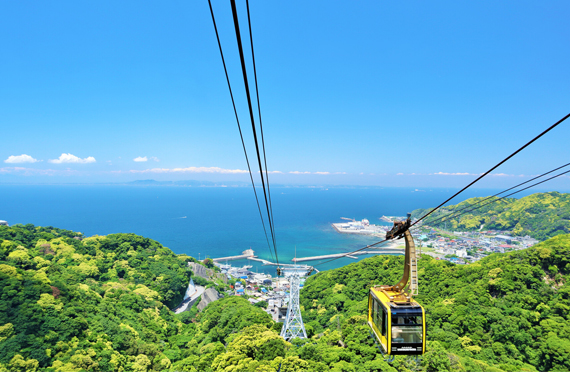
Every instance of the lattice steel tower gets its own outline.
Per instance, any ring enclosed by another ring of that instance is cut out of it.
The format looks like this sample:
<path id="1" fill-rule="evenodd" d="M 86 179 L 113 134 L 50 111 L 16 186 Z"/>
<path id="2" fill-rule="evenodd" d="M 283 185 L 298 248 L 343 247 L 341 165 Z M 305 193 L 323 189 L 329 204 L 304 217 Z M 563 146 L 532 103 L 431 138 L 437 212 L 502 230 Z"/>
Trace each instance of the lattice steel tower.
<path id="1" fill-rule="evenodd" d="M 290 288 L 290 295 L 286 318 L 280 335 L 287 341 L 296 338 L 307 338 L 307 335 L 302 318 L 299 301 L 300 278 L 306 276 L 312 271 L 312 267 L 306 266 L 295 266 L 282 269 L 284 277 L 289 278 Z"/>

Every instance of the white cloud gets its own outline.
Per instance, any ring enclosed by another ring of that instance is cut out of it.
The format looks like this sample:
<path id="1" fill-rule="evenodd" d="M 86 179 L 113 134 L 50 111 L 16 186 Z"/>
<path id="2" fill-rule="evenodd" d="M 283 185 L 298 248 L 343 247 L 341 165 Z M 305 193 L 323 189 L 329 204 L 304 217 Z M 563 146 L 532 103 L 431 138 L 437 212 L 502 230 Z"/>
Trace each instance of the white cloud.
<path id="1" fill-rule="evenodd" d="M 401 175 L 405 175 L 402 173 L 397 173 L 396 175 L 400 176 Z"/>
<path id="2" fill-rule="evenodd" d="M 346 174 L 346 172 L 336 172 L 333 174 Z"/>
<path id="3" fill-rule="evenodd" d="M 315 172 L 315 174 L 320 175 L 328 175 L 331 173 L 329 172 Z"/>
<path id="4" fill-rule="evenodd" d="M 135 158 L 134 157 L 133 161 L 138 162 L 146 162 L 150 160 L 157 162 L 161 161 L 156 157 L 151 157 L 143 156 L 145 157 L 139 156 Z"/>
<path id="5" fill-rule="evenodd" d="M 155 168 L 143 170 L 131 170 L 126 172 L 131 173 L 211 173 L 232 174 L 236 174 L 249 173 L 245 170 L 235 169 L 225 169 L 217 167 L 188 167 L 186 168 Z"/>
<path id="6" fill-rule="evenodd" d="M 75 175 L 80 174 L 75 170 L 67 169 L 63 170 L 43 169 L 37 169 L 21 167 L 6 167 L 4 168 L 0 168 L 0 174 L 16 174 L 25 176 L 38 175 L 48 175 L 46 176 L 62 175 L 66 176 L 71 175 Z"/>
<path id="7" fill-rule="evenodd" d="M 443 175 L 460 176 L 466 176 L 464 175 L 475 176 L 480 174 L 473 174 L 465 172 L 466 173 L 458 172 L 454 173 L 440 172 L 436 172 L 438 173 L 434 173 L 434 175 Z"/>
<path id="8" fill-rule="evenodd" d="M 92 156 L 82 159 L 76 156 L 69 153 L 68 154 L 62 153 L 60 157 L 57 159 L 50 159 L 49 162 L 52 163 L 58 164 L 67 163 L 95 163 L 96 159 Z"/>
<path id="9" fill-rule="evenodd" d="M 34 157 L 24 154 L 16 156 L 14 155 L 9 156 L 4 162 L 7 163 L 33 163 L 38 162 L 38 160 L 33 158 Z"/>
<path id="10" fill-rule="evenodd" d="M 312 172 L 305 171 L 307 172 L 297 171 L 291 171 L 288 173 L 293 174 L 309 174 Z"/>

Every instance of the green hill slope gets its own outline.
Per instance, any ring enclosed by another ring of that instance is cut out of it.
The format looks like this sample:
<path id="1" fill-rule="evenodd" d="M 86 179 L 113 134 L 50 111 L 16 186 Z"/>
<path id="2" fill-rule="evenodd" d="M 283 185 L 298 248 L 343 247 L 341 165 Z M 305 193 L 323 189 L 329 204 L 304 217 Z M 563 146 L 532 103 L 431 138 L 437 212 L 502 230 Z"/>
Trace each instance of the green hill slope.
<path id="1" fill-rule="evenodd" d="M 474 264 L 466 265 L 456 265 L 424 256 L 419 261 L 420 295 L 416 298 L 427 309 L 428 339 L 438 344 L 430 343 L 431 349 L 443 347 L 450 356 L 450 364 L 456 357 L 458 365 L 463 364 L 468 371 L 487 370 L 476 366 L 478 360 L 506 371 L 533 370 L 530 365 L 541 371 L 570 371 L 570 283 L 570 235 L 561 235 L 525 250 L 502 254 L 494 254 Z M 340 324 L 354 316 L 367 314 L 367 289 L 374 284 L 394 284 L 399 280 L 403 266 L 403 257 L 377 256 L 338 269 L 324 272 L 308 279 L 301 295 L 301 302 L 305 309 L 304 320 L 318 332 L 335 326 L 341 316 Z"/>
<path id="2" fill-rule="evenodd" d="M 369 336 L 366 320 L 367 291 L 370 285 L 396 282 L 401 274 L 402 257 L 376 256 L 341 268 L 320 273 L 308 279 L 301 295 L 304 318 L 310 338 L 287 343 L 279 337 L 280 328 L 263 309 L 253 306 L 244 298 L 227 297 L 209 304 L 201 314 L 194 310 L 176 316 L 168 309 L 179 301 L 192 274 L 187 267 L 188 256 L 177 256 L 155 241 L 131 234 L 119 234 L 81 239 L 73 231 L 28 226 L 0 227 L 0 371 L 106 371 L 275 372 L 281 367 L 281 371 L 374 371 L 378 372 L 449 371 L 509 372 L 514 371 L 566 371 L 570 369 L 570 287 L 567 283 L 570 267 L 570 235 L 558 236 L 527 250 L 492 255 L 472 265 L 458 266 L 426 256 L 420 260 L 420 302 L 428 309 L 428 351 L 419 363 L 410 358 L 398 357 L 393 364 L 386 363 Z"/>
<path id="3" fill-rule="evenodd" d="M 1 227 L 0 233 L 0 362 L 13 370 L 43 370 L 50 366 L 66 371 L 93 370 L 104 371 L 135 370 L 140 366 L 171 366 L 167 355 L 183 325 L 167 307 L 177 304 L 182 298 L 191 274 L 185 262 L 155 241 L 131 234 L 116 234 L 105 237 L 93 237 L 79 240 L 74 232 L 52 228 L 38 228 L 28 225 L 24 227 Z"/>
<path id="4" fill-rule="evenodd" d="M 547 193 L 536 193 L 520 199 L 506 198 L 498 202 L 490 204 L 456 218 L 447 219 L 447 228 L 459 231 L 470 231 L 479 229 L 482 224 L 484 229 L 503 230 L 512 230 L 514 236 L 523 236 L 528 235 L 541 241 L 557 235 L 570 233 L 570 193 L 549 192 Z M 485 198 L 472 198 L 458 204 L 442 207 L 426 219 L 425 223 L 430 226 L 430 221 L 434 221 L 452 212 L 475 204 Z M 419 218 L 431 209 L 417 209 L 412 212 L 412 218 Z M 494 199 L 490 199 L 478 205 L 482 205 Z M 460 213 L 471 210 L 467 208 Z"/>

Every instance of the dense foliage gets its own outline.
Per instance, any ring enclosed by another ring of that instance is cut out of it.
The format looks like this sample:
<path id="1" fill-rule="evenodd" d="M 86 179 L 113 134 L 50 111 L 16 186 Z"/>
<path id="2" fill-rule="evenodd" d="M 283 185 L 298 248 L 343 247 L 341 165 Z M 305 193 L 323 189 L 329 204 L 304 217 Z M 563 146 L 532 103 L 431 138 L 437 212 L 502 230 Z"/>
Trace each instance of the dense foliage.
<path id="1" fill-rule="evenodd" d="M 486 198 L 472 198 L 455 205 L 445 206 L 436 211 L 424 222 L 430 226 L 430 221 L 434 221 L 457 210 L 466 208 L 458 213 L 466 213 L 456 218 L 443 219 L 438 222 L 440 227 L 446 220 L 448 229 L 467 231 L 478 230 L 482 225 L 484 229 L 501 230 L 512 230 L 513 235 L 518 236 L 528 235 L 541 241 L 557 235 L 570 233 L 570 193 L 550 192 L 546 193 L 536 193 L 520 199 L 506 198 L 498 202 L 484 205 L 498 197 L 494 197 L 476 206 L 485 205 L 478 209 L 470 212 L 471 206 Z M 431 210 L 429 209 L 417 209 L 412 212 L 412 218 L 419 218 Z"/>
<path id="2" fill-rule="evenodd" d="M 456 265 L 424 255 L 419 262 L 420 295 L 416 298 L 427 310 L 429 347 L 433 352 L 438 350 L 447 354 L 447 366 L 438 370 L 502 371 L 566 371 L 570 370 L 570 264 L 570 235 L 561 235 L 526 250 L 502 254 L 494 254 L 476 263 L 468 265 Z M 326 271 L 308 279 L 301 295 L 305 322 L 318 332 L 345 324 L 356 316 L 366 314 L 368 288 L 375 284 L 395 284 L 399 279 L 403 265 L 403 257 L 377 256 L 334 270 Z"/>
<path id="3" fill-rule="evenodd" d="M 0 227 L 0 371 L 120 371 L 261 372 L 364 371 L 408 372 L 461 371 L 499 372 L 528 371 L 570 371 L 570 286 L 566 283 L 570 272 L 570 235 L 560 235 L 527 250 L 492 255 L 472 265 L 456 265 L 424 256 L 419 260 L 420 294 L 417 299 L 426 307 L 428 323 L 428 351 L 420 361 L 398 356 L 393 364 L 386 363 L 369 336 L 366 318 L 368 289 L 371 285 L 395 283 L 401 274 L 403 257 L 377 256 L 341 268 L 320 273 L 308 279 L 301 293 L 303 315 L 310 338 L 289 343 L 278 336 L 282 324 L 275 323 L 262 307 L 251 305 L 245 298 L 229 296 L 210 304 L 200 313 L 194 308 L 177 316 L 169 309 L 181 300 L 191 274 L 186 263 L 193 258 L 183 255 L 177 256 L 155 241 L 131 234 L 118 234 L 85 238 L 71 231 L 28 226 Z"/>
<path id="4" fill-rule="evenodd" d="M 170 362 L 165 354 L 171 346 L 169 340 L 178 334 L 183 323 L 177 320 L 167 306 L 175 306 L 182 299 L 191 274 L 185 262 L 155 241 L 132 234 L 117 234 L 101 237 L 84 238 L 71 231 L 27 225 L 0 228 L 0 363 L 14 370 L 52 367 L 63 371 L 96 370 L 100 371 L 137 370 L 151 366 L 170 367 Z"/>
<path id="5" fill-rule="evenodd" d="M 187 357 L 173 364 L 173 369 L 181 371 L 205 371 L 276 372 L 281 365 L 281 372 L 346 371 L 398 371 L 386 363 L 368 339 L 366 328 L 362 325 L 361 317 L 356 317 L 343 324 L 343 330 L 327 330 L 309 340 L 294 340 L 292 344 L 283 340 L 279 335 L 282 324 L 274 322 L 266 312 L 258 307 L 250 305 L 248 301 L 240 297 L 228 297 L 211 304 L 195 318 L 195 325 L 189 333 L 190 340 L 187 344 L 184 352 Z M 346 348 L 342 346 L 343 337 L 351 344 Z"/>

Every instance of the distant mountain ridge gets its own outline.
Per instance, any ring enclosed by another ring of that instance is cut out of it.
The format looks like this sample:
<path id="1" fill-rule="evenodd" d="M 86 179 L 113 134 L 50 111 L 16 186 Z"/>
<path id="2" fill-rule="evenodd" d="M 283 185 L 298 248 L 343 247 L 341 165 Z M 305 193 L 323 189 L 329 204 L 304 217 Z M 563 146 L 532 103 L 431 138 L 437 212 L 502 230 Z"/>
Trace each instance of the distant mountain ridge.
<path id="1" fill-rule="evenodd" d="M 541 241 L 558 235 L 570 233 L 570 193 L 553 192 L 537 193 L 519 199 L 513 198 L 506 198 L 455 218 L 443 219 L 437 222 L 447 222 L 447 229 L 458 231 L 473 231 L 481 228 L 494 230 L 511 231 L 514 236 L 523 236 L 528 235 Z M 464 201 L 456 205 L 450 205 L 442 207 L 427 218 L 424 223 L 430 226 L 430 221 L 434 221 L 448 214 L 466 207 L 466 209 L 457 213 L 463 213 L 470 210 L 470 206 L 486 198 L 482 197 L 476 197 Z M 417 209 L 412 212 L 412 218 L 419 218 L 427 213 L 432 209 Z M 495 197 L 478 205 L 483 205 L 498 197 Z M 439 224 L 440 228 L 444 224 Z"/>
<path id="2" fill-rule="evenodd" d="M 129 185 L 150 186 L 207 186 L 211 187 L 222 186 L 237 186 L 241 187 L 246 186 L 250 186 L 250 183 L 246 182 L 236 181 L 216 182 L 208 181 L 190 180 L 176 181 L 159 181 L 152 179 L 146 180 L 137 180 L 126 183 Z"/>

